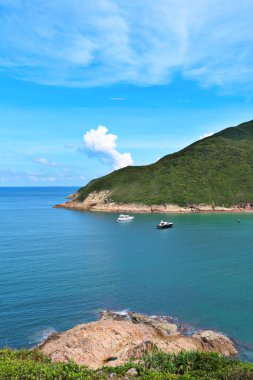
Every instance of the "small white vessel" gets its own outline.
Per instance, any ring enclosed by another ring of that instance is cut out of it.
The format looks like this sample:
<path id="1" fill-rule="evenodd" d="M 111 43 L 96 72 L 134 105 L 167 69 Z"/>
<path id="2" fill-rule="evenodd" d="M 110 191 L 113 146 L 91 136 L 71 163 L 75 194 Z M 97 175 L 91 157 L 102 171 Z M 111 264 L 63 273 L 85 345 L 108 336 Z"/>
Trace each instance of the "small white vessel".
<path id="1" fill-rule="evenodd" d="M 120 214 L 117 220 L 118 221 L 130 221 L 134 219 L 134 216 L 124 215 L 126 214 Z"/>
<path id="2" fill-rule="evenodd" d="M 173 223 L 171 222 L 166 222 L 162 220 L 161 221 L 157 226 L 158 229 L 164 229 L 171 228 L 173 227 Z"/>

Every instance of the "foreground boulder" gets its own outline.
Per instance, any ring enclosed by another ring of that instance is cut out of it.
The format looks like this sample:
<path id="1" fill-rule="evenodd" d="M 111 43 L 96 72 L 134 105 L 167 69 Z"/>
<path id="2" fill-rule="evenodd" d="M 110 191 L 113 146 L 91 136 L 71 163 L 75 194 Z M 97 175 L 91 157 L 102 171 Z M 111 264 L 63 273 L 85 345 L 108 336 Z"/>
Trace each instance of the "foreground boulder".
<path id="1" fill-rule="evenodd" d="M 136 313 L 120 313 L 107 311 L 101 313 L 101 319 L 95 322 L 79 325 L 65 332 L 52 334 L 44 342 L 39 345 L 40 350 L 54 361 L 61 362 L 67 362 L 72 360 L 79 364 L 86 365 L 91 368 L 98 368 L 106 365 L 115 366 L 122 364 L 132 358 L 140 358 L 144 353 L 153 351 L 154 346 L 166 353 L 177 353 L 183 350 L 188 351 L 215 352 L 228 356 L 238 354 L 231 340 L 219 333 L 212 331 L 201 331 L 190 335 L 190 331 L 182 325 L 175 324 L 171 318 L 159 317 L 149 317 Z"/>

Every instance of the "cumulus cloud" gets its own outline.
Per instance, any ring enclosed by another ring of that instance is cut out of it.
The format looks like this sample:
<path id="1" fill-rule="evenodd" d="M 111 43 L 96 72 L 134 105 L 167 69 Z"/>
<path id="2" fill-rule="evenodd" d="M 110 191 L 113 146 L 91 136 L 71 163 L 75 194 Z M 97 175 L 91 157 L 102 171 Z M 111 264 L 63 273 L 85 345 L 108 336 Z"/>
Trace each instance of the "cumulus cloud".
<path id="1" fill-rule="evenodd" d="M 253 5 L 252 0 L 244 0 L 239 2 L 228 0 L 183 0 L 179 1 L 171 0 L 140 0 L 136 1 L 110 0 L 61 0 L 49 1 L 19 0 L 13 1 L 1 0 L 0 69 L 17 78 L 47 84 L 77 86 L 96 86 L 123 83 L 142 85 L 166 84 L 178 73 L 187 78 L 198 80 L 204 85 L 215 85 L 223 87 L 241 84 L 236 90 L 247 87 L 251 89 L 253 80 L 253 36 L 252 21 Z"/>
<path id="2" fill-rule="evenodd" d="M 210 133 L 206 133 L 200 136 L 199 139 L 203 139 L 211 136 L 215 133 L 213 132 L 208 132 Z"/>
<path id="3" fill-rule="evenodd" d="M 55 162 L 51 161 L 50 162 L 47 158 L 43 157 L 37 157 L 39 158 L 35 158 L 34 161 L 35 162 L 42 165 L 50 166 L 52 167 L 59 166 L 59 164 Z"/>
<path id="4" fill-rule="evenodd" d="M 108 130 L 105 126 L 101 125 L 96 129 L 92 129 L 86 132 L 83 137 L 84 145 L 84 150 L 89 154 L 95 156 L 102 162 L 108 162 L 112 164 L 114 169 L 119 169 L 131 165 L 134 163 L 130 153 L 120 153 L 116 148 L 116 141 L 118 137 L 114 134 L 108 133 Z"/>

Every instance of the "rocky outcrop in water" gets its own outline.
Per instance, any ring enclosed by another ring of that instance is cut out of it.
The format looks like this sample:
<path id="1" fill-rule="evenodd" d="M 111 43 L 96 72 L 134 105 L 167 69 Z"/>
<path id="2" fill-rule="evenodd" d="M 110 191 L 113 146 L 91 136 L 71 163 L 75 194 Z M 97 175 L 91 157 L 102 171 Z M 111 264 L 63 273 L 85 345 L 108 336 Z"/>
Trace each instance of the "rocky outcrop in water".
<path id="1" fill-rule="evenodd" d="M 131 358 L 139 359 L 146 352 L 151 352 L 154 347 L 167 353 L 177 353 L 183 350 L 188 351 L 194 351 L 209 352 L 214 351 L 227 356 L 238 354 L 231 340 L 219 333 L 212 331 L 201 331 L 190 334 L 190 330 L 186 327 L 175 323 L 171 317 L 151 317 L 136 313 L 120 313 L 109 311 L 103 311 L 99 321 L 85 324 L 79 325 L 65 332 L 53 334 L 49 337 L 39 346 L 40 350 L 50 357 L 53 361 L 66 362 L 73 360 L 77 363 L 86 365 L 92 368 L 98 368 L 106 365 L 115 366 L 126 362 Z"/>

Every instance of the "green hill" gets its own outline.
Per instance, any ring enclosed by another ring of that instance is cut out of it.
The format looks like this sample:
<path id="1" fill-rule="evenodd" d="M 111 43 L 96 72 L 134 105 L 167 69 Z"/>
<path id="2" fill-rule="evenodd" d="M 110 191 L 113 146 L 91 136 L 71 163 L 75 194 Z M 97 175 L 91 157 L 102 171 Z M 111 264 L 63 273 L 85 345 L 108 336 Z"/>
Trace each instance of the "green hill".
<path id="1" fill-rule="evenodd" d="M 140 203 L 148 205 L 155 204 L 176 204 L 182 206 L 193 204 L 212 204 L 218 206 L 231 206 L 243 202 L 253 202 L 253 120 L 234 127 L 228 128 L 211 136 L 196 142 L 178 152 L 165 156 L 156 163 L 145 166 L 130 166 L 113 172 L 100 178 L 93 180 L 78 191 L 78 200 L 83 201 L 92 191 L 111 190 L 110 199 L 119 203 Z"/>

